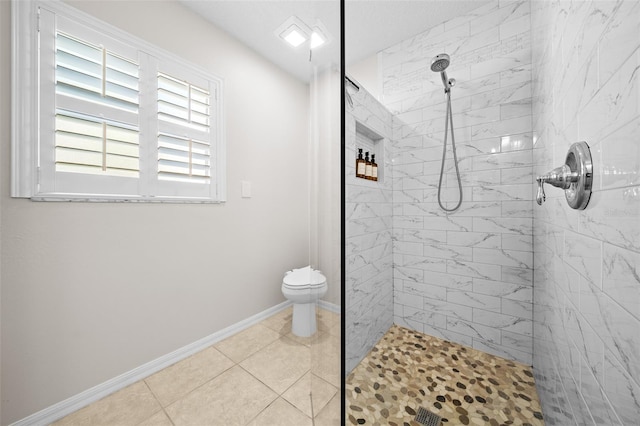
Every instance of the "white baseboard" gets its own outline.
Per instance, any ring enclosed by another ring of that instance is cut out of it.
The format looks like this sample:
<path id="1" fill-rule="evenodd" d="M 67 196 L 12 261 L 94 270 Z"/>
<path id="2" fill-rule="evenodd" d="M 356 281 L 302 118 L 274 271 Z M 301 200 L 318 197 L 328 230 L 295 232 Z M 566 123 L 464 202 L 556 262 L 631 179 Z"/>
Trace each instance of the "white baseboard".
<path id="1" fill-rule="evenodd" d="M 247 328 L 258 323 L 291 305 L 291 301 L 286 301 L 199 340 L 176 350 L 107 381 L 53 405 L 11 424 L 10 426 L 44 426 L 60 419 L 84 407 L 149 376 L 206 348 Z M 332 310 L 332 308 L 322 306 L 326 309 Z"/>
<path id="2" fill-rule="evenodd" d="M 318 300 L 318 306 L 323 309 L 339 314 L 341 313 L 341 306 L 333 303 L 322 300 Z"/>

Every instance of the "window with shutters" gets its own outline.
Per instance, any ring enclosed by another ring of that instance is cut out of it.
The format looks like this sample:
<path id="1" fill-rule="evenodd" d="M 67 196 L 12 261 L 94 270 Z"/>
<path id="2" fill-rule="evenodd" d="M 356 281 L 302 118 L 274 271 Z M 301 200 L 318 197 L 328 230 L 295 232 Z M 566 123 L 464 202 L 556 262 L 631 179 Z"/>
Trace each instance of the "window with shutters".
<path id="1" fill-rule="evenodd" d="M 14 2 L 14 68 L 14 111 L 12 195 L 40 200 L 54 200 L 220 202 L 225 200 L 224 163 L 221 99 L 222 81 L 173 55 L 95 19 L 59 2 L 30 0 Z"/>

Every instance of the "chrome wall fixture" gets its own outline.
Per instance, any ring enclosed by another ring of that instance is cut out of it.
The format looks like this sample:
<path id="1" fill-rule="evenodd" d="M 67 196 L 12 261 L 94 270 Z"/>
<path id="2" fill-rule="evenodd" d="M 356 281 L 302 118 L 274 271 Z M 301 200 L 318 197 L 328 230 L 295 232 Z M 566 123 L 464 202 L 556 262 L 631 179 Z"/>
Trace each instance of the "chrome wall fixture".
<path id="1" fill-rule="evenodd" d="M 538 185 L 538 189 L 536 199 L 538 205 L 542 205 L 546 198 L 543 185 L 546 183 L 565 190 L 565 196 L 568 203 L 571 208 L 580 210 L 585 209 L 589 201 L 592 190 L 593 174 L 593 165 L 589 147 L 587 143 L 583 141 L 572 144 L 567 154 L 564 165 L 556 168 L 544 175 L 536 178 Z"/>

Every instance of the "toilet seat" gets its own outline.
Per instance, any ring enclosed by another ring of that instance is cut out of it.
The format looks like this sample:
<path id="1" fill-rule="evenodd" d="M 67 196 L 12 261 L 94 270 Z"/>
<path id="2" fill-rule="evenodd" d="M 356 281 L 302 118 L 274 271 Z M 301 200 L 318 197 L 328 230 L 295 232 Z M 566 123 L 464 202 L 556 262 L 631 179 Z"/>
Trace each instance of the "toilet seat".
<path id="1" fill-rule="evenodd" d="M 309 266 L 306 267 L 292 270 L 286 274 L 283 280 L 283 287 L 292 290 L 304 290 L 320 288 L 326 284 L 326 279 L 323 274 L 316 270 L 314 270 Z"/>

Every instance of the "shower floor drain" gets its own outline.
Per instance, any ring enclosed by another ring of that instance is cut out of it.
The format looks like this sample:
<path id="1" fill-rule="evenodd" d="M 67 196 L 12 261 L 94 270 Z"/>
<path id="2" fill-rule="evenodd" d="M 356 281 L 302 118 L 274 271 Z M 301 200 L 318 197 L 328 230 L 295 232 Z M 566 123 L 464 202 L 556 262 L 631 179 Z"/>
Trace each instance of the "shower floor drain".
<path id="1" fill-rule="evenodd" d="M 427 426 L 441 426 L 441 417 L 429 411 L 422 407 L 419 407 L 415 420 L 421 424 Z"/>

